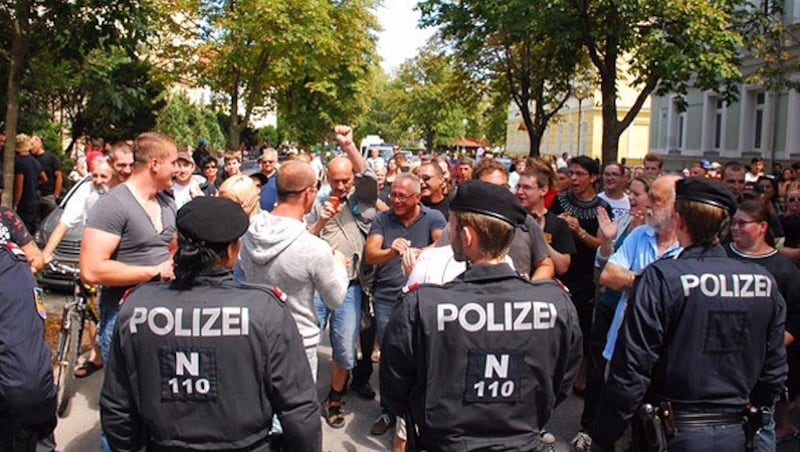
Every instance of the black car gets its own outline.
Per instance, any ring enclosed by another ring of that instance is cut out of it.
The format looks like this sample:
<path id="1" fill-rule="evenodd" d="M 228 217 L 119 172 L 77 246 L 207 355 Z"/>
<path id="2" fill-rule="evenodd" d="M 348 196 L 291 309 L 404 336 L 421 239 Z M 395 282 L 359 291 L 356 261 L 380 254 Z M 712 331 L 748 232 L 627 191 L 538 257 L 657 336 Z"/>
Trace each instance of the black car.
<path id="1" fill-rule="evenodd" d="M 52 232 L 57 225 L 66 204 L 84 184 L 91 184 L 91 176 L 87 176 L 76 182 L 59 204 L 41 223 L 35 235 L 35 241 L 40 248 L 44 248 Z M 80 249 L 84 226 L 80 224 L 68 232 L 54 252 L 53 260 L 72 266 L 78 267 Z M 36 275 L 41 287 L 51 289 L 69 291 L 72 287 L 70 276 L 54 272 L 46 267 Z"/>

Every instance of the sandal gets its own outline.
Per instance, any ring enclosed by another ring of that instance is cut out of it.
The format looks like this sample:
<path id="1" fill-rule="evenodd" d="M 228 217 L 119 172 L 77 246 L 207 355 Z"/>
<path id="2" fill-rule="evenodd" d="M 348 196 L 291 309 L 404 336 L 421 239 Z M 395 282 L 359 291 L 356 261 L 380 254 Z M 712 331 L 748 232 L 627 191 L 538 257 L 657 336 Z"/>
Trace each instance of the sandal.
<path id="1" fill-rule="evenodd" d="M 89 376 L 103 368 L 103 364 L 98 365 L 90 361 L 85 361 L 82 365 L 75 369 L 74 374 L 76 378 L 84 378 Z"/>
<path id="2" fill-rule="evenodd" d="M 328 425 L 333 428 L 338 429 L 344 427 L 345 424 L 345 420 L 342 408 L 344 402 L 340 401 L 331 401 L 326 399 L 324 403 L 325 419 Z"/>

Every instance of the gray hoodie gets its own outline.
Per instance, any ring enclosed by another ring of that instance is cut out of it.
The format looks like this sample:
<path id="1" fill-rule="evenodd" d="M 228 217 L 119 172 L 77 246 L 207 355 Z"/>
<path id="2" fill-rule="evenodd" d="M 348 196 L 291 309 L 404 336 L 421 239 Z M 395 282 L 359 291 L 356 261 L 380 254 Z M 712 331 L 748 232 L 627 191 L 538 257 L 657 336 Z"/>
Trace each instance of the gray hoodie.
<path id="1" fill-rule="evenodd" d="M 243 238 L 243 246 L 240 256 L 240 266 L 248 283 L 265 284 L 277 287 L 287 295 L 286 304 L 295 320 L 306 347 L 318 345 L 320 332 L 317 319 L 314 299 L 315 291 L 319 293 L 325 305 L 332 309 L 337 308 L 344 300 L 348 286 L 348 280 L 345 268 L 335 260 L 331 247 L 324 241 L 308 232 L 305 223 L 294 219 L 273 215 L 267 212 L 262 212 L 253 219 L 248 231 Z"/>

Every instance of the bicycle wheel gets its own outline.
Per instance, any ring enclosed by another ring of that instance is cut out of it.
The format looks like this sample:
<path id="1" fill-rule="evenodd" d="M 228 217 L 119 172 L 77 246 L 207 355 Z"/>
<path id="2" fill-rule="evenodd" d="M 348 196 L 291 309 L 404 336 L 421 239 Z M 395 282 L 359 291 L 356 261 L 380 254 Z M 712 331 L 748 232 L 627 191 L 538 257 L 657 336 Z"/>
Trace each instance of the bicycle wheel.
<path id="1" fill-rule="evenodd" d="M 80 335 L 81 321 L 80 314 L 74 310 L 70 310 L 66 315 L 66 319 L 62 324 L 62 329 L 59 344 L 59 351 L 54 371 L 56 379 L 57 391 L 57 414 L 61 417 L 66 416 L 69 403 L 74 392 L 74 372 L 80 352 Z"/>

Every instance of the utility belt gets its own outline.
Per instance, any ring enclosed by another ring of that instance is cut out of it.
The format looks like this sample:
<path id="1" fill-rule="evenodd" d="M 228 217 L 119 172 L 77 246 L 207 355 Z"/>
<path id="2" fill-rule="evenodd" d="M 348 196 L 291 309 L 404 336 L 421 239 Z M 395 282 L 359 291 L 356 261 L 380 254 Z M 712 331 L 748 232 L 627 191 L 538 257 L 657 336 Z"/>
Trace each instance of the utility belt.
<path id="1" fill-rule="evenodd" d="M 664 400 L 657 405 L 646 403 L 639 407 L 632 422 L 632 432 L 633 450 L 652 452 L 667 452 L 667 443 L 682 429 L 689 429 L 696 427 L 739 425 L 745 430 L 746 438 L 746 451 L 753 451 L 757 449 L 758 432 L 769 423 L 772 417 L 772 410 L 768 407 L 717 408 L 703 409 L 699 406 L 695 408 L 689 405 L 677 406 L 673 410 L 673 403 Z"/>

